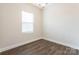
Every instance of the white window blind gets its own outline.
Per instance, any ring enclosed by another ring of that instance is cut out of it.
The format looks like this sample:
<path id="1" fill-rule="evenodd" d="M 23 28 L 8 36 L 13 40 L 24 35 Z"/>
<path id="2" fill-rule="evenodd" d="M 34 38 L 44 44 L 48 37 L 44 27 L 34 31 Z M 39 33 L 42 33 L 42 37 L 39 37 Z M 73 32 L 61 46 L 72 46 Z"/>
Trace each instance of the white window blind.
<path id="1" fill-rule="evenodd" d="M 33 13 L 26 12 L 22 11 L 22 32 L 33 32 L 33 27 L 34 17 Z"/>

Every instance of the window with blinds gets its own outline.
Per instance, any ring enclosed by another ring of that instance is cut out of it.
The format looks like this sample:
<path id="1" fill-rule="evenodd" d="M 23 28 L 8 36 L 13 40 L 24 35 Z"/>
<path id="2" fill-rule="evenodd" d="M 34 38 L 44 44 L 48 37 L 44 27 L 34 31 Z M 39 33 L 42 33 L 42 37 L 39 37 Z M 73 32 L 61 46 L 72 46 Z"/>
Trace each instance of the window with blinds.
<path id="1" fill-rule="evenodd" d="M 34 17 L 33 13 L 29 13 L 29 12 L 22 11 L 22 32 L 26 32 L 25 33 L 29 32 L 33 32 L 33 29 Z"/>

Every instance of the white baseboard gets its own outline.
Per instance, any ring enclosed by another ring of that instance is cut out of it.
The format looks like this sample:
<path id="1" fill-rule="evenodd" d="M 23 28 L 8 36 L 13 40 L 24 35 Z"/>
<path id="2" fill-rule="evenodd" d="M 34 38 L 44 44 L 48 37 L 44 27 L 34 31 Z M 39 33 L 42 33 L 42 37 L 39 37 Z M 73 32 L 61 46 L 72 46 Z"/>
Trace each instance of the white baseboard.
<path id="1" fill-rule="evenodd" d="M 50 38 L 43 37 L 43 39 L 53 42 L 63 45 L 69 47 L 76 49 L 78 49 L 79 51 L 79 46 L 73 45 L 72 45 L 65 43 L 53 40 L 54 39 L 48 39 Z"/>
<path id="2" fill-rule="evenodd" d="M 10 49 L 15 48 L 22 45 L 27 44 L 34 41 L 41 39 L 43 38 L 36 38 L 38 39 L 33 39 L 26 42 L 21 42 L 13 45 L 7 46 L 3 48 L 0 48 L 0 52 L 2 52 Z"/>

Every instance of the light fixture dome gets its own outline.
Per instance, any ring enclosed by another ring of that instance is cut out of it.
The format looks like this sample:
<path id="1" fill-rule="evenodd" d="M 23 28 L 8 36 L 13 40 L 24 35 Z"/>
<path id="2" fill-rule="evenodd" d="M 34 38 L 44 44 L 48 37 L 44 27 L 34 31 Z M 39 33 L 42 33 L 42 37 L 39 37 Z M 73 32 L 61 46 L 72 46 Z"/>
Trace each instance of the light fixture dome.
<path id="1" fill-rule="evenodd" d="M 44 8 L 47 4 L 48 3 L 33 3 L 34 5 L 40 8 Z"/>

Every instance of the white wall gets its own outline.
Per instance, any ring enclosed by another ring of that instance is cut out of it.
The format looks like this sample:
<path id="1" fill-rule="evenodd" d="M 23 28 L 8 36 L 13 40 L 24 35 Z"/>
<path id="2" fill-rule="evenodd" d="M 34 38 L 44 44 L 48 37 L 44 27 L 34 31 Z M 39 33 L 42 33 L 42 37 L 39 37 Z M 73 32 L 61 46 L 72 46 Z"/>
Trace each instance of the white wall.
<path id="1" fill-rule="evenodd" d="M 2 6 L 0 4 L 0 44 L 2 44 Z"/>
<path id="2" fill-rule="evenodd" d="M 44 14 L 43 12 L 44 17 L 44 21 L 42 22 L 44 22 L 43 27 L 44 34 L 43 35 L 44 37 L 51 41 L 53 41 L 66 45 L 74 48 L 78 48 L 79 50 L 79 4 L 57 4 L 53 3 L 55 4 L 48 4 L 46 8 L 44 10 Z"/>
<path id="3" fill-rule="evenodd" d="M 2 4 L 4 3 L 0 4 L 0 49 L 9 47 L 10 45 L 10 47 L 14 45 L 14 46 L 20 43 L 32 41 L 33 39 L 33 41 L 41 37 L 42 37 L 42 10 L 36 7 L 31 4 Z M 34 13 L 34 33 L 22 33 L 21 28 L 22 30 L 21 24 L 22 26 L 21 22 L 22 18 L 21 17 L 21 11 L 31 12 Z"/>

